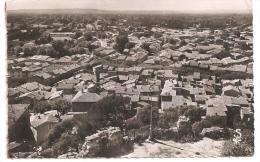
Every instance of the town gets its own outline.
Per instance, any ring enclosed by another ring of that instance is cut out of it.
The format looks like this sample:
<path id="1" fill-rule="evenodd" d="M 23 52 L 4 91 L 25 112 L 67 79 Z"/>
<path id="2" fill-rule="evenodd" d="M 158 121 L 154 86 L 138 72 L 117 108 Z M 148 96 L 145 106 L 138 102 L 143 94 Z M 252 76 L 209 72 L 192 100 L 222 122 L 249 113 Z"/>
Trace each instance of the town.
<path id="1" fill-rule="evenodd" d="M 254 128 L 253 39 L 252 15 L 248 14 L 236 15 L 181 15 L 136 13 L 101 13 L 97 11 L 90 11 L 86 13 L 67 11 L 63 13 L 50 10 L 45 13 L 21 13 L 11 12 L 7 14 L 8 58 L 8 153 L 10 158 L 76 158 L 99 157 L 138 157 L 137 148 L 141 150 L 144 146 L 173 141 L 179 145 L 209 140 L 223 143 L 222 153 L 212 154 L 197 151 L 188 156 L 192 157 L 215 156 L 249 156 L 254 153 L 251 138 Z M 232 152 L 232 147 L 237 147 L 231 140 L 239 129 L 243 135 L 241 150 Z M 147 157 L 178 157 L 181 151 L 175 154 L 147 155 Z"/>

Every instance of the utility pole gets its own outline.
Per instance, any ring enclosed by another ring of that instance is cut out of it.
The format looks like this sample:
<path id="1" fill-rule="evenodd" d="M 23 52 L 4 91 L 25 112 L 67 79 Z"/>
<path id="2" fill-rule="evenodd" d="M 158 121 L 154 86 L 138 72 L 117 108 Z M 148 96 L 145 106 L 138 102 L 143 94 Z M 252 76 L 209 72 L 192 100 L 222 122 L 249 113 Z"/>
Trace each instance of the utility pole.
<path id="1" fill-rule="evenodd" d="M 149 135 L 148 140 L 153 141 L 154 137 L 153 139 L 153 118 L 152 120 L 153 116 L 153 109 L 151 105 L 150 112 L 150 120 Z M 149 98 L 151 102 L 151 97 L 152 99 L 151 94 L 151 85 L 149 89 L 150 91 Z"/>
<path id="2" fill-rule="evenodd" d="M 153 111 L 151 106 L 150 111 L 150 124 L 149 131 L 149 135 L 148 139 L 151 141 L 153 141 L 154 137 L 153 139 L 153 128 L 152 121 L 153 123 L 152 117 L 153 119 L 153 115 L 152 111 Z"/>

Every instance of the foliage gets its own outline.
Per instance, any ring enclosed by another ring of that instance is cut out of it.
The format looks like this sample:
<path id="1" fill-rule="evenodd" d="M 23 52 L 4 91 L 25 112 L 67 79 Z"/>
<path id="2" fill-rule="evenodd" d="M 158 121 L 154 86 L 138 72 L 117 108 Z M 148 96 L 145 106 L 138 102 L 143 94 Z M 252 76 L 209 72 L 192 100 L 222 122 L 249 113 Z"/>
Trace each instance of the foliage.
<path id="1" fill-rule="evenodd" d="M 50 57 L 58 58 L 61 57 L 68 55 L 70 55 L 70 53 L 68 49 L 69 49 L 69 43 L 72 43 L 69 41 L 65 42 L 67 41 L 56 40 L 58 41 L 54 40 L 56 41 L 52 41 L 52 45 L 54 49 L 57 52 L 51 53 Z"/>
<path id="2" fill-rule="evenodd" d="M 64 114 L 70 110 L 71 108 L 71 103 L 68 102 L 68 101 L 61 99 L 57 99 L 59 100 L 42 101 L 37 102 L 33 104 L 32 111 L 36 113 L 44 113 L 44 112 L 52 110 L 56 110 L 62 113 L 63 114 Z"/>
<path id="3" fill-rule="evenodd" d="M 254 152 L 254 134 L 253 130 L 245 129 L 241 131 L 242 135 L 242 141 L 237 144 L 235 144 L 232 140 L 232 139 L 225 142 L 223 146 L 222 153 L 223 156 L 253 156 Z"/>
<path id="4" fill-rule="evenodd" d="M 133 129 L 137 129 L 141 127 L 142 123 L 142 122 L 135 117 L 133 117 L 127 120 L 126 121 L 127 129 L 129 130 Z"/>
<path id="5" fill-rule="evenodd" d="M 93 33 L 89 31 L 85 33 L 83 34 L 85 35 L 83 35 L 86 41 L 91 41 L 93 38 Z"/>
<path id="6" fill-rule="evenodd" d="M 123 123 L 124 118 L 125 114 L 124 115 L 125 111 L 124 110 L 126 105 L 129 101 L 129 98 L 125 98 L 120 96 L 108 96 L 93 104 L 91 108 L 92 110 L 96 111 L 103 116 L 103 122 L 105 122 L 104 124 L 108 126 L 118 126 L 120 127 Z"/>
<path id="7" fill-rule="evenodd" d="M 51 146 L 56 143 L 61 141 L 62 139 L 63 141 L 62 136 L 64 134 L 71 134 L 72 129 L 73 127 L 77 127 L 78 128 L 78 132 L 75 136 L 80 139 L 83 140 L 85 137 L 86 136 L 91 134 L 95 132 L 96 130 L 89 123 L 85 122 L 81 122 L 73 118 L 72 119 L 68 119 L 63 121 L 55 126 L 51 131 L 48 136 L 48 139 L 46 144 L 47 146 Z"/>
<path id="8" fill-rule="evenodd" d="M 144 140 L 148 138 L 149 134 L 149 130 L 150 126 L 149 125 L 145 125 L 147 126 L 144 126 L 138 129 L 133 129 L 128 131 L 128 136 L 135 139 L 133 140 L 139 143 L 143 142 Z"/>
<path id="9" fill-rule="evenodd" d="M 55 126 L 51 131 L 48 136 L 48 145 L 52 145 L 53 143 L 57 142 L 63 133 L 71 131 L 72 128 L 76 125 L 78 121 L 74 119 L 67 119 L 69 120 L 65 120 Z"/>
<path id="10" fill-rule="evenodd" d="M 163 112 L 163 113 L 159 115 L 158 124 L 158 125 L 160 128 L 164 128 L 165 129 L 170 128 L 170 125 L 172 125 L 176 122 L 178 121 L 178 110 L 176 109 L 170 109 Z"/>
<path id="11" fill-rule="evenodd" d="M 53 148 L 49 148 L 47 149 L 46 149 L 41 152 L 41 156 L 45 158 L 55 158 L 56 157 L 55 152 Z"/>
<path id="12" fill-rule="evenodd" d="M 118 36 L 116 38 L 116 43 L 114 47 L 114 49 L 121 53 L 122 53 L 124 49 L 125 49 L 128 42 L 129 42 L 128 35 L 128 34 L 124 32 L 120 32 Z"/>
<path id="13" fill-rule="evenodd" d="M 198 121 L 192 124 L 192 129 L 193 133 L 197 138 L 201 132 L 204 128 L 208 128 L 212 126 L 213 124 L 209 121 L 204 119 L 200 121 Z"/>
<path id="14" fill-rule="evenodd" d="M 192 107 L 188 108 L 185 112 L 184 115 L 189 118 L 192 123 L 197 122 L 195 121 L 200 121 L 201 119 L 202 114 L 203 112 L 201 108 Z"/>
<path id="15" fill-rule="evenodd" d="M 78 146 L 81 141 L 82 140 L 78 137 L 80 136 L 72 135 L 67 133 L 63 133 L 60 138 L 58 142 L 54 144 L 53 149 L 56 150 L 57 150 L 58 154 L 63 154 L 69 151 L 70 148 L 73 148 L 77 150 L 78 148 Z"/>
<path id="16" fill-rule="evenodd" d="M 213 125 L 211 126 L 215 126 L 222 127 L 222 128 L 227 126 L 226 118 L 221 116 L 209 116 L 211 117 L 206 117 L 205 121 L 206 120 L 208 121 Z"/>

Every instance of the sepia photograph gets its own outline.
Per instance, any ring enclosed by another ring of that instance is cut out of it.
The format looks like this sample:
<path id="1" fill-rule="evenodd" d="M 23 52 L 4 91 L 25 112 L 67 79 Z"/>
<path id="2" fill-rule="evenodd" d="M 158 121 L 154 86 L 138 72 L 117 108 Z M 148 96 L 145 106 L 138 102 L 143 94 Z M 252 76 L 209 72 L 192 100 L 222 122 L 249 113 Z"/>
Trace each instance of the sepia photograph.
<path id="1" fill-rule="evenodd" d="M 6 66 L 5 70 L 6 88 L 6 106 L 0 108 L 6 110 L 6 153 L 2 152 L 8 159 L 77 159 L 100 158 L 209 158 L 232 157 L 253 157 L 255 153 L 254 67 L 254 59 L 253 0 L 72 0 L 5 0 L 5 9 L 6 51 L 4 50 Z"/>

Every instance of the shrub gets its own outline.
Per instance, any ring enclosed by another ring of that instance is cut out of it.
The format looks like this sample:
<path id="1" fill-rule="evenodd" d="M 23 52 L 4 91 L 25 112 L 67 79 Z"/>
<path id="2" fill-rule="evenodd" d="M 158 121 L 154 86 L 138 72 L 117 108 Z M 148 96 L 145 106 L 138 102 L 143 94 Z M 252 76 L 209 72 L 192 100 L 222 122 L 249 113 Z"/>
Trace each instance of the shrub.
<path id="1" fill-rule="evenodd" d="M 45 158 L 55 158 L 56 156 L 54 150 L 51 148 L 47 148 L 49 149 L 46 149 L 41 152 L 41 156 L 43 156 Z"/>
<path id="2" fill-rule="evenodd" d="M 129 130 L 133 129 L 137 129 L 141 127 L 142 124 L 141 121 L 140 121 L 135 117 L 133 117 L 131 118 L 126 121 L 127 129 Z"/>
<path id="3" fill-rule="evenodd" d="M 78 121 L 74 119 L 67 119 L 69 120 L 64 120 L 64 121 L 56 125 L 51 131 L 48 136 L 48 140 L 47 142 L 48 144 L 46 145 L 51 145 L 55 142 L 58 141 L 62 134 L 66 132 L 71 131 L 72 128 L 77 125 Z"/>
<path id="4" fill-rule="evenodd" d="M 196 122 L 192 124 L 192 131 L 194 135 L 194 136 L 198 137 L 202 130 L 203 130 L 203 126 L 202 126 L 201 122 Z"/>
<path id="5" fill-rule="evenodd" d="M 222 127 L 226 127 L 227 123 L 226 121 L 226 117 L 220 116 L 211 116 L 209 117 L 208 117 L 204 120 L 210 121 L 208 122 L 212 123 L 212 126 L 216 126 L 224 128 Z"/>
<path id="6" fill-rule="evenodd" d="M 129 41 L 128 36 L 128 34 L 124 32 L 120 32 L 118 36 L 116 38 L 116 43 L 114 47 L 114 50 L 115 48 L 118 52 L 122 53 L 126 46 Z"/>
<path id="7" fill-rule="evenodd" d="M 193 123 L 197 121 L 200 121 L 201 119 L 202 112 L 203 112 L 201 108 L 191 107 L 192 108 L 188 108 L 185 112 L 184 115 L 190 119 L 191 123 Z"/>
<path id="8" fill-rule="evenodd" d="M 62 113 L 63 114 L 64 114 L 70 110 L 71 109 L 71 105 L 68 101 L 61 99 L 57 100 L 49 101 L 44 101 L 36 102 L 33 104 L 32 109 L 35 113 L 43 113 L 47 111 L 54 110 L 56 110 Z"/>
<path id="9" fill-rule="evenodd" d="M 79 143 L 80 145 L 81 140 L 78 136 L 74 135 L 71 135 L 65 132 L 65 133 L 62 134 L 61 137 L 58 142 L 54 144 L 53 149 L 56 150 L 57 150 L 58 154 L 63 154 L 67 152 L 68 152 L 69 148 L 73 148 L 77 150 L 78 148 Z"/>
<path id="10" fill-rule="evenodd" d="M 163 112 L 163 113 L 159 115 L 158 124 L 159 127 L 162 128 L 166 128 L 164 129 L 170 128 L 170 125 L 172 125 L 176 122 L 178 121 L 178 110 L 174 109 L 170 109 Z"/>
<path id="11" fill-rule="evenodd" d="M 138 142 L 142 142 L 143 141 L 149 137 L 149 132 L 150 126 L 148 125 L 146 126 L 144 126 L 138 129 L 133 129 L 129 131 L 128 132 L 128 136 L 134 138 L 134 141 Z"/>
<path id="12" fill-rule="evenodd" d="M 240 143 L 236 144 L 231 140 L 226 141 L 223 146 L 222 151 L 222 155 L 225 156 L 253 156 L 254 152 L 254 134 L 252 130 L 248 129 L 245 129 L 241 131 L 242 139 Z"/>
<path id="13" fill-rule="evenodd" d="M 101 115 L 103 119 L 99 119 L 106 123 L 110 123 L 111 127 L 112 126 L 120 127 L 123 123 L 124 117 L 123 119 L 124 111 L 125 104 L 129 102 L 128 99 L 130 98 L 125 98 L 118 96 L 108 96 L 93 104 L 91 108 L 91 111 L 95 111 L 95 114 L 100 114 L 100 117 Z M 103 122 L 101 121 L 96 121 L 99 122 Z"/>
<path id="14" fill-rule="evenodd" d="M 195 122 L 194 124 L 193 122 L 192 129 L 193 133 L 195 137 L 199 137 L 199 135 L 204 128 L 208 128 L 212 126 L 213 124 L 209 121 L 205 119 L 203 119 L 203 120 Z"/>

